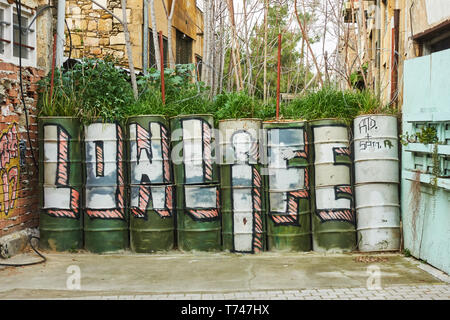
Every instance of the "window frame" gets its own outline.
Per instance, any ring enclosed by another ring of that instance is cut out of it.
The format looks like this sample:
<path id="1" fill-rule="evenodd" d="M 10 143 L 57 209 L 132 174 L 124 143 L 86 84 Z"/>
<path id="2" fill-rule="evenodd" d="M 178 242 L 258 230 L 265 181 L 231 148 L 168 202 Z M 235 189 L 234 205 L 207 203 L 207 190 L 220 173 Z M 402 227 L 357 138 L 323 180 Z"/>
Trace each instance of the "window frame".
<path id="1" fill-rule="evenodd" d="M 0 36 L 3 40 L 4 48 L 4 52 L 0 54 L 0 59 L 6 62 L 19 65 L 19 57 L 14 56 L 14 45 L 16 44 L 14 41 L 14 28 L 13 19 L 14 15 L 17 15 L 17 11 L 14 4 L 10 4 L 5 0 L 0 0 L 0 7 L 3 11 L 3 18 L 5 23 L 3 23 L 3 35 Z M 28 32 L 26 45 L 22 43 L 23 50 L 29 50 L 28 57 L 22 57 L 22 66 L 28 66 L 35 67 L 36 65 L 37 48 L 36 43 L 36 27 L 31 27 Z M 23 6 L 22 5 L 21 12 L 22 16 L 27 18 L 27 24 L 31 21 L 34 15 L 32 10 Z M 22 26 L 23 29 L 29 26 Z"/>

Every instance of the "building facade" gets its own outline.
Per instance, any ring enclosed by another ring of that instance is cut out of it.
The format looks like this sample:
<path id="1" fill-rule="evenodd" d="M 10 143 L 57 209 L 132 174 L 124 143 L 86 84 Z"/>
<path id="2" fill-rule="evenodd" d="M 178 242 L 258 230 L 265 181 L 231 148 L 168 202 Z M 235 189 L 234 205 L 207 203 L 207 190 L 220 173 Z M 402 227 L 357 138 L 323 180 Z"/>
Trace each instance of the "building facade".
<path id="1" fill-rule="evenodd" d="M 366 74 L 367 86 L 375 91 L 385 104 L 391 103 L 400 107 L 403 103 L 403 68 L 405 60 L 428 54 L 449 48 L 450 30 L 450 8 L 447 0 L 352 0 L 345 3 L 344 18 L 345 23 L 350 25 L 350 30 L 354 30 L 352 34 L 357 34 L 357 50 L 362 63 L 367 65 Z"/>
<path id="2" fill-rule="evenodd" d="M 19 9 L 14 1 L 0 0 L 0 106 L 1 110 L 0 121 L 0 160 L 0 239 L 6 235 L 29 228 L 34 228 L 38 226 L 38 173 L 34 161 L 38 162 L 37 135 L 37 113 L 36 106 L 38 98 L 37 86 L 36 82 L 46 74 L 51 66 L 51 53 L 53 43 L 52 30 L 52 13 L 46 0 L 22 0 Z M 0 255 L 6 252 L 0 240 Z M 22 29 L 22 34 L 19 39 L 19 16 Z"/>
<path id="3" fill-rule="evenodd" d="M 65 57 L 78 58 L 86 57 L 101 58 L 111 56 L 117 59 L 122 66 L 127 67 L 128 63 L 125 45 L 125 36 L 122 24 L 109 13 L 97 5 L 88 0 L 69 0 L 66 4 L 66 17 L 69 30 L 66 30 Z M 175 4 L 172 25 L 172 49 L 175 63 L 193 63 L 201 60 L 202 52 L 202 45 L 203 15 L 200 4 L 193 0 L 177 0 Z M 144 0 L 128 0 L 126 12 L 132 50 L 133 60 L 136 69 L 143 70 L 145 47 L 147 46 L 148 67 L 156 67 L 150 5 L 148 7 L 148 40 L 145 45 L 143 41 L 144 29 Z M 172 4 L 172 0 L 154 1 L 157 32 L 163 31 L 164 60 L 167 66 L 168 56 L 167 46 L 168 26 L 168 19 L 165 11 L 170 11 Z M 98 0 L 97 3 L 111 11 L 115 16 L 122 18 L 121 0 Z"/>

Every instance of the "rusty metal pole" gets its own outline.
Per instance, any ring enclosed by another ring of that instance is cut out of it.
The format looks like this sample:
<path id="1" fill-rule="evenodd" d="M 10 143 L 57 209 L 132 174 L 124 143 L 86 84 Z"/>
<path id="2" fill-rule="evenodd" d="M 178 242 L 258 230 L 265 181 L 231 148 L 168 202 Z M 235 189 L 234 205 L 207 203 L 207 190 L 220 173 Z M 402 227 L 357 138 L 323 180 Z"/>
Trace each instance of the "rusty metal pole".
<path id="1" fill-rule="evenodd" d="M 164 106 L 165 104 L 165 90 L 164 71 L 164 59 L 163 44 L 162 31 L 159 31 L 159 41 L 160 53 L 161 63 L 160 61 L 161 67 L 161 86 L 162 100 Z"/>
<path id="2" fill-rule="evenodd" d="M 397 105 L 398 99 L 398 65 L 399 57 L 398 53 L 399 49 L 399 27 L 400 17 L 399 10 L 395 8 L 394 13 L 394 27 L 392 28 L 391 61 L 392 61 L 391 66 L 391 85 L 390 100 L 393 105 Z"/>
<path id="3" fill-rule="evenodd" d="M 277 93 L 276 112 L 276 118 L 278 121 L 279 117 L 280 99 L 280 88 L 281 68 L 281 34 L 282 33 L 278 34 L 278 60 L 277 79 Z"/>

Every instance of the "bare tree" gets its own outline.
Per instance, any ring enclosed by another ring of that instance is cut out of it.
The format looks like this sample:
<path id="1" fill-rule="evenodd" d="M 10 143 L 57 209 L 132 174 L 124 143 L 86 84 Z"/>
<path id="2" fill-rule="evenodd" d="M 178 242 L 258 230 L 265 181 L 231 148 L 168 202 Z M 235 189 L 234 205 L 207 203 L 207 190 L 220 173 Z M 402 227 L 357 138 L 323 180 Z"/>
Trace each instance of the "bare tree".
<path id="1" fill-rule="evenodd" d="M 229 17 L 231 25 L 232 33 L 232 52 L 234 69 L 236 73 L 236 80 L 237 90 L 240 91 L 244 88 L 243 87 L 242 72 L 240 62 L 240 49 L 238 37 L 236 27 L 234 16 L 234 8 L 232 0 L 228 0 L 227 2 L 229 13 Z"/>
<path id="2" fill-rule="evenodd" d="M 203 3 L 203 50 L 202 69 L 201 80 L 206 83 L 208 82 L 209 71 L 208 66 L 209 62 L 208 58 L 209 52 L 209 30 L 210 24 L 209 26 L 210 2 L 212 0 L 204 0 Z"/>
<path id="3" fill-rule="evenodd" d="M 155 54 L 155 60 L 157 65 L 157 69 L 161 71 L 161 63 L 159 45 L 157 28 L 155 11 L 154 0 L 143 0 L 145 1 L 149 1 L 150 5 L 150 11 L 152 27 L 153 40 L 154 44 Z"/>
<path id="4" fill-rule="evenodd" d="M 314 53 L 311 48 L 308 35 L 304 28 L 297 11 L 297 0 L 295 0 L 294 3 L 294 8 L 296 17 L 302 33 L 303 38 L 304 38 L 307 45 L 308 49 L 309 50 L 318 74 L 318 78 L 320 82 L 322 87 L 324 86 L 323 82 L 320 69 L 318 64 Z"/>
<path id="5" fill-rule="evenodd" d="M 168 48 L 169 67 L 174 69 L 175 65 L 175 62 L 173 54 L 172 43 L 172 25 L 173 17 L 175 9 L 176 0 L 172 0 L 172 2 L 170 12 L 168 12 L 165 4 L 165 0 L 161 0 L 167 18 L 168 24 L 167 36 Z"/>

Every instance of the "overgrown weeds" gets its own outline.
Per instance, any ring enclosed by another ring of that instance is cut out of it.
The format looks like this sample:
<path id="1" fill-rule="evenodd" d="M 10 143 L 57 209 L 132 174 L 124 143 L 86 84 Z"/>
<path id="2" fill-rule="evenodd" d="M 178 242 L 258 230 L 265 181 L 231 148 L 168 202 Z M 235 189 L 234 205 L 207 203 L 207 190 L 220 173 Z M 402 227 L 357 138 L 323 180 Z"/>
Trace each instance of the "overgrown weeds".
<path id="1" fill-rule="evenodd" d="M 371 91 L 359 91 L 347 90 L 343 91 L 332 87 L 326 87 L 318 91 L 308 94 L 301 98 L 292 101 L 282 112 L 283 116 L 290 118 L 300 117 L 307 120 L 330 118 L 337 118 L 349 123 L 357 116 L 361 114 L 376 113 L 385 113 L 389 108 L 382 105 L 378 98 Z"/>
<path id="2" fill-rule="evenodd" d="M 163 103 L 161 92 L 161 78 L 160 71 L 151 68 L 146 75 L 138 77 L 139 99 L 135 101 L 127 73 L 114 66 L 114 61 L 108 58 L 104 60 L 84 59 L 71 69 L 61 73 L 56 69 L 52 98 L 50 95 L 50 74 L 40 82 L 41 90 L 39 104 L 41 116 L 70 116 L 79 117 L 85 124 L 101 118 L 104 122 L 116 121 L 123 122 L 128 116 L 141 115 L 161 115 L 169 117 L 187 114 L 212 114 L 217 121 L 224 119 L 257 118 L 264 120 L 275 120 L 276 106 L 275 99 L 270 99 L 266 104 L 244 92 L 222 93 L 210 99 L 208 88 L 202 82 L 197 81 L 193 64 L 178 65 L 173 69 L 165 69 L 165 103 Z M 373 93 L 369 91 L 348 90 L 342 91 L 332 87 L 326 87 L 315 92 L 309 93 L 288 103 L 282 103 L 280 107 L 280 119 L 303 119 L 308 120 L 330 118 L 336 118 L 350 123 L 358 114 L 377 113 L 393 113 L 390 108 L 383 106 Z"/>
<path id="3" fill-rule="evenodd" d="M 54 84 L 52 96 L 50 98 L 50 92 L 51 72 L 38 83 L 41 89 L 40 98 L 38 104 L 40 111 L 39 116 L 72 116 L 80 118 L 83 123 L 88 123 L 100 119 L 105 122 L 119 121 L 123 121 L 125 116 L 124 110 L 126 106 L 134 103 L 133 93 L 129 82 L 128 75 L 123 71 L 115 67 L 114 61 L 109 58 L 104 60 L 90 59 L 83 59 L 72 68 L 63 72 L 55 69 Z"/>

